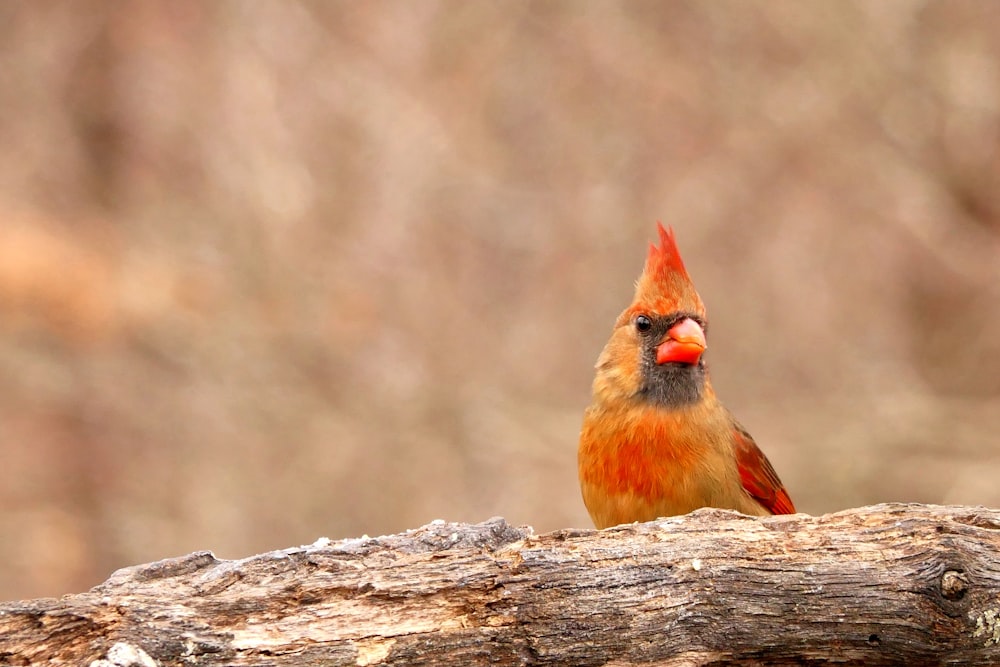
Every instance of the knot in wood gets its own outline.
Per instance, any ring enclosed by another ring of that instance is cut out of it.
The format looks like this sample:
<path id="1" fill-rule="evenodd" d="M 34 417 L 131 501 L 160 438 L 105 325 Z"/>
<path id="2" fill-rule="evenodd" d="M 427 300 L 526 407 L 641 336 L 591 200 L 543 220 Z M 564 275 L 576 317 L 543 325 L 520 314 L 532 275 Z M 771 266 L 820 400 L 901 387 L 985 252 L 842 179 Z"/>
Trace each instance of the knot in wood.
<path id="1" fill-rule="evenodd" d="M 961 572 L 950 570 L 943 574 L 941 582 L 941 590 L 943 597 L 949 600 L 959 600 L 964 596 L 968 589 L 969 583 L 967 576 Z"/>

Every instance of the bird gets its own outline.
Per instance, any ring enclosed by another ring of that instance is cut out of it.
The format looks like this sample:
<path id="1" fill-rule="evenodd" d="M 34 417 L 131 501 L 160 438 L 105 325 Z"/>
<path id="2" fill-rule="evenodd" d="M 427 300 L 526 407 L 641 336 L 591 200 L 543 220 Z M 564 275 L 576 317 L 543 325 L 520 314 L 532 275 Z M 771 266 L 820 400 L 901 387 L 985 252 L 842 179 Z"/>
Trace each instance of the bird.
<path id="1" fill-rule="evenodd" d="M 598 357 L 590 404 L 585 410 L 578 448 L 578 473 L 584 503 L 597 528 L 684 514 L 703 507 L 724 508 L 755 516 L 796 513 L 793 502 L 770 462 L 747 431 L 719 401 L 710 381 L 705 356 L 707 345 L 707 317 L 705 307 L 687 272 L 677 248 L 673 230 L 657 223 L 659 246 L 652 243 L 632 301 L 616 320 L 610 339 Z"/>

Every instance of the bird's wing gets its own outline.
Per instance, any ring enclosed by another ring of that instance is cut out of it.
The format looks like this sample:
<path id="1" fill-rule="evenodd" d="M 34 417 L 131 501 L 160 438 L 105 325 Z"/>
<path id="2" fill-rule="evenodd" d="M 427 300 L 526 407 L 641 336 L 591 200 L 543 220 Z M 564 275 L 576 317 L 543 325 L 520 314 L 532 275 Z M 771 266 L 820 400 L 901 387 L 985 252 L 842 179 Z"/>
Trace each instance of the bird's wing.
<path id="1" fill-rule="evenodd" d="M 771 464 L 750 435 L 739 423 L 734 420 L 734 445 L 741 482 L 745 490 L 773 514 L 792 514 L 796 511 L 790 497 Z"/>

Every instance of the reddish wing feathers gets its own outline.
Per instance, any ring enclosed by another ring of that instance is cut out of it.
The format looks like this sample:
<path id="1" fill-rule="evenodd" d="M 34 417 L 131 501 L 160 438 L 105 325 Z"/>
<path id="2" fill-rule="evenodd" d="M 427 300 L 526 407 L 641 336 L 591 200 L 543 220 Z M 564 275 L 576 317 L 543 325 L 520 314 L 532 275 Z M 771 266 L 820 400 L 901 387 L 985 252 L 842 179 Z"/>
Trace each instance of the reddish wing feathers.
<path id="1" fill-rule="evenodd" d="M 740 478 L 745 489 L 768 510 L 774 514 L 793 514 L 795 510 L 793 503 L 771 464 L 746 430 L 734 420 L 734 444 Z"/>

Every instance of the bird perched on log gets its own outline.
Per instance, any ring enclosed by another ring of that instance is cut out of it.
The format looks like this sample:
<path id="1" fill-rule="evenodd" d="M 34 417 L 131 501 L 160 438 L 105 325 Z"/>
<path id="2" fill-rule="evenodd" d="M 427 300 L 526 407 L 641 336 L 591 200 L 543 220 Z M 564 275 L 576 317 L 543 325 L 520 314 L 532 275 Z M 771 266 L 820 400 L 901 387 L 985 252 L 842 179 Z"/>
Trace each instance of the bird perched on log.
<path id="1" fill-rule="evenodd" d="M 746 430 L 719 401 L 711 385 L 705 360 L 707 319 L 705 308 L 687 273 L 676 246 L 673 231 L 657 223 L 660 245 L 652 244 L 632 302 L 617 319 L 611 337 L 597 360 L 592 402 L 585 412 L 578 450 L 578 471 L 584 502 L 597 528 L 681 514 L 703 507 L 729 508 L 751 515 L 795 513 L 794 505 L 773 467 Z"/>

